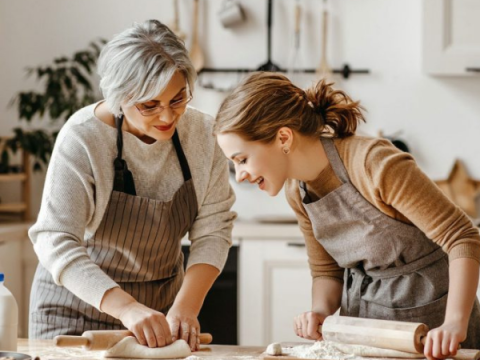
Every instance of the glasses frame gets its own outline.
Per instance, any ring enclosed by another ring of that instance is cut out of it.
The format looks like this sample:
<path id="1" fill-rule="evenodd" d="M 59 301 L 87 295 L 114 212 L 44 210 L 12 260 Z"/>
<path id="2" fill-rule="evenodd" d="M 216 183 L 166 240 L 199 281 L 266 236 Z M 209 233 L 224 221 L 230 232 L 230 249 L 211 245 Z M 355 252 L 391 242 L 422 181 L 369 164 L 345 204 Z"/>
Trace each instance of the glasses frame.
<path id="1" fill-rule="evenodd" d="M 186 89 L 188 94 L 188 95 L 186 99 L 179 105 L 175 106 L 176 104 L 172 107 L 172 104 L 164 106 L 158 105 L 152 108 L 142 110 L 138 108 L 138 104 L 135 104 L 134 106 L 142 116 L 148 117 L 149 116 L 157 115 L 163 112 L 166 108 L 175 109 L 180 108 L 187 105 L 193 98 L 193 96 L 189 87 L 187 83 Z M 149 112 L 146 115 L 145 112 Z"/>

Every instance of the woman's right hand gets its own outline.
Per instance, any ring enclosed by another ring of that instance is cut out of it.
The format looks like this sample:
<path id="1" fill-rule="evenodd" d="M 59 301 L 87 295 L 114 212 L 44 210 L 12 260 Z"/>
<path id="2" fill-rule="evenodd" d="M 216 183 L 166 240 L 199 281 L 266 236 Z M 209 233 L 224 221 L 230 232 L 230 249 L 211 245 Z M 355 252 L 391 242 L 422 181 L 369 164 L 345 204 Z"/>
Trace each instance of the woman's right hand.
<path id="1" fill-rule="evenodd" d="M 119 313 L 118 319 L 122 322 L 127 329 L 133 332 L 139 343 L 143 345 L 147 345 L 151 348 L 158 347 L 162 347 L 172 343 L 172 337 L 169 325 L 164 314 L 149 308 L 146 306 L 135 301 L 124 306 Z"/>
<path id="2" fill-rule="evenodd" d="M 294 331 L 296 335 L 305 339 L 314 340 L 321 340 L 322 336 L 318 329 L 319 325 L 321 325 L 326 317 L 312 311 L 308 311 L 299 315 L 294 318 Z"/>

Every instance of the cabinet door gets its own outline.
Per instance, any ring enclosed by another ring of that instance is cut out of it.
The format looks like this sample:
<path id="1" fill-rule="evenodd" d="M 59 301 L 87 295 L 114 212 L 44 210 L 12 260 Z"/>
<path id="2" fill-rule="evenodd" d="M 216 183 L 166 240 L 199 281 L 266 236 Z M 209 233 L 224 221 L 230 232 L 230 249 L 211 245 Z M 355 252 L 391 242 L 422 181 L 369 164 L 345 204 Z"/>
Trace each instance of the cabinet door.
<path id="1" fill-rule="evenodd" d="M 423 17 L 423 66 L 425 72 L 438 75 L 469 75 L 480 74 L 480 24 L 478 20 L 480 16 L 480 2 L 476 0 L 424 0 Z"/>
<path id="2" fill-rule="evenodd" d="M 249 239 L 242 240 L 240 245 L 239 288 L 240 307 L 239 312 L 239 341 L 240 345 L 267 345 L 272 342 L 293 341 L 302 341 L 293 333 L 293 317 L 311 308 L 311 278 L 308 266 L 306 251 L 304 246 L 297 246 L 304 241 L 300 239 L 282 240 L 261 240 Z"/>

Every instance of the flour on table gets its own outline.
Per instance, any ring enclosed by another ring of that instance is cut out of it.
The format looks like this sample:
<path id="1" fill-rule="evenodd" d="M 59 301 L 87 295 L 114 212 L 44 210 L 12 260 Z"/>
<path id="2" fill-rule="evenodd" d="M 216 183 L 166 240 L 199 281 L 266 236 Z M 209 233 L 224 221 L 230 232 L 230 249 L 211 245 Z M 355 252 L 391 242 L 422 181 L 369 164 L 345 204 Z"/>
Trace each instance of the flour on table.
<path id="1" fill-rule="evenodd" d="M 204 360 L 202 359 L 204 358 L 200 357 L 194 355 L 190 355 L 192 356 L 189 356 L 183 360 Z"/>
<path id="2" fill-rule="evenodd" d="M 333 342 L 325 341 L 318 341 L 311 345 L 307 345 L 297 346 L 289 348 L 282 348 L 282 355 L 286 355 L 295 357 L 299 358 L 312 359 L 333 359 L 338 360 L 351 359 L 356 356 L 353 354 L 347 354 L 340 351 L 336 348 Z"/>

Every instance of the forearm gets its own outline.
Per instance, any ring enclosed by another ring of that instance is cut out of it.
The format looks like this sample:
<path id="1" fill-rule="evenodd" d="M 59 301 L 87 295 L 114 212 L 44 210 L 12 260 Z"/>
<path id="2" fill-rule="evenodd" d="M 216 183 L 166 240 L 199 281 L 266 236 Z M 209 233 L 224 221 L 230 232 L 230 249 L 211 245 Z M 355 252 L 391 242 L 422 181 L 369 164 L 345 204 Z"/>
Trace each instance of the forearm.
<path id="1" fill-rule="evenodd" d="M 341 304 L 341 299 L 343 287 L 342 283 L 338 281 L 329 278 L 323 277 L 318 278 L 314 278 L 312 286 L 312 311 L 319 314 L 326 316 L 332 315 L 339 308 Z"/>
<path id="2" fill-rule="evenodd" d="M 198 316 L 206 296 L 220 272 L 216 267 L 206 264 L 197 264 L 188 268 L 181 288 L 175 299 L 173 306 L 178 308 L 187 309 L 194 312 Z"/>
<path id="3" fill-rule="evenodd" d="M 458 322 L 467 327 L 475 298 L 478 285 L 479 273 L 479 264 L 476 260 L 469 258 L 459 258 L 450 262 L 449 275 L 449 292 L 446 311 L 445 322 Z"/>
<path id="4" fill-rule="evenodd" d="M 137 301 L 129 294 L 120 288 L 118 287 L 109 290 L 105 293 L 102 299 L 100 306 L 100 310 L 112 316 L 117 319 L 121 317 L 122 312 L 130 305 Z"/>

